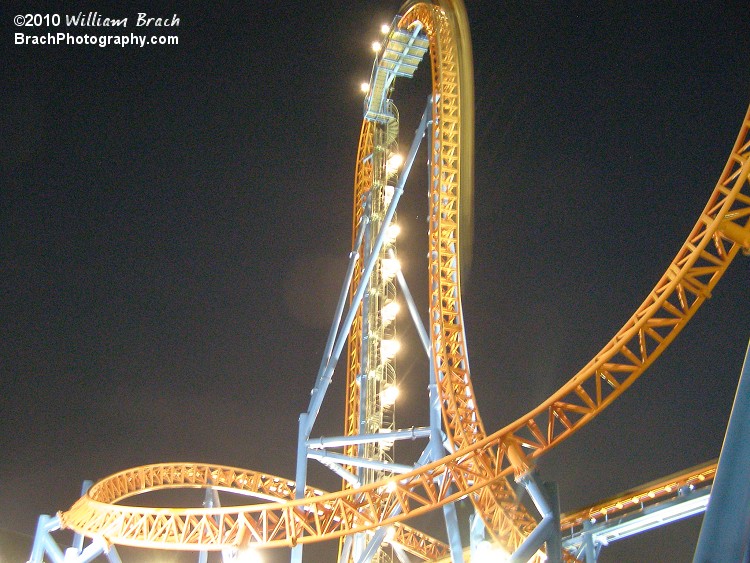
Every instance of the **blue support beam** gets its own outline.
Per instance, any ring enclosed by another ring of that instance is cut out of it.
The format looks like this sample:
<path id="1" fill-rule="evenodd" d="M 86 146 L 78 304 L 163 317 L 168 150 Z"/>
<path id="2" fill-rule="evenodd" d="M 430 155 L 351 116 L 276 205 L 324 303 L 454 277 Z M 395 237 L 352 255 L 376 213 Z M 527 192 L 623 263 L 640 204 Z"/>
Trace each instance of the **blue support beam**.
<path id="1" fill-rule="evenodd" d="M 369 278 L 376 263 L 377 256 L 384 243 L 387 229 L 394 215 L 419 147 L 425 135 L 432 110 L 431 98 L 424 111 L 394 190 L 393 196 L 387 210 L 370 254 L 364 261 L 362 274 L 358 286 L 352 296 L 346 316 L 341 322 L 345 292 L 344 287 L 348 288 L 349 282 L 344 283 L 320 367 L 307 411 L 300 414 L 298 433 L 297 462 L 295 478 L 296 484 L 295 499 L 303 498 L 306 484 L 308 452 L 307 445 L 313 427 L 320 412 L 325 395 L 330 385 L 335 367 L 338 362 L 349 332 L 364 296 Z M 303 550 L 302 543 L 292 548 L 290 559 L 292 563 L 301 563 Z M 355 247 L 352 252 L 346 278 L 350 280 L 357 257 Z M 364 222 L 359 228 L 357 239 L 357 246 L 366 226 Z"/>
<path id="2" fill-rule="evenodd" d="M 538 485 L 533 475 L 529 471 L 520 477 L 519 481 L 526 489 L 539 512 L 542 517 L 542 519 L 511 556 L 508 560 L 509 563 L 523 563 L 527 561 L 537 552 L 553 533 L 559 533 L 559 517 L 558 519 L 557 530 L 554 530 L 555 520 L 553 510 Z"/>
<path id="3" fill-rule="evenodd" d="M 714 563 L 747 561 L 748 555 L 748 545 L 750 541 L 750 344 L 746 355 L 718 464 L 717 471 L 692 563 Z"/>
<path id="4" fill-rule="evenodd" d="M 565 537 L 562 542 L 563 548 L 575 554 L 579 559 L 583 557 L 586 563 L 595 563 L 602 548 L 627 538 L 704 512 L 708 501 L 710 487 L 695 488 L 685 487 L 678 492 L 676 497 L 639 508 L 619 516 L 609 517 L 597 522 L 585 521 L 582 528 Z"/>
<path id="5" fill-rule="evenodd" d="M 311 398 L 303 428 L 306 441 L 309 437 L 313 425 L 319 413 L 324 397 L 332 379 L 333 372 L 347 339 L 348 332 L 353 322 L 367 286 L 367 282 L 375 265 L 377 256 L 384 243 L 386 232 L 395 212 L 400 198 L 403 193 L 405 183 L 415 159 L 417 151 L 425 134 L 429 117 L 431 113 L 431 103 L 428 103 L 416 132 L 409 152 L 403 166 L 401 175 L 394 189 L 394 194 L 384 217 L 381 229 L 373 246 L 370 257 L 365 263 L 359 285 L 353 296 L 346 316 L 339 330 L 331 355 L 324 370 L 319 373 Z"/>
<path id="6" fill-rule="evenodd" d="M 552 521 L 551 532 L 547 539 L 546 543 L 547 563 L 563 563 L 562 548 L 562 542 L 560 520 L 560 508 L 558 488 L 556 483 L 552 482 L 545 482 L 543 485 L 550 505 Z"/>
<path id="7" fill-rule="evenodd" d="M 358 563 L 369 563 L 375 555 L 386 537 L 388 529 L 387 527 L 382 527 L 377 529 L 370 540 L 365 547 L 357 562 Z"/>
<path id="8" fill-rule="evenodd" d="M 560 516 L 557 486 L 553 483 L 544 483 L 541 487 L 532 472 L 526 472 L 518 480 L 526 489 L 540 514 L 542 519 L 516 550 L 506 559 L 510 563 L 523 563 L 529 560 L 546 544 L 547 560 L 551 563 L 562 563 L 562 543 L 560 529 Z M 472 555 L 477 555 L 483 540 L 484 528 L 478 515 L 475 515 L 471 524 L 472 546 Z"/>
<path id="9" fill-rule="evenodd" d="M 429 383 L 430 419 L 431 434 L 428 449 L 431 462 L 441 459 L 446 453 L 443 443 L 442 422 L 442 412 L 440 406 L 440 398 L 437 383 Z M 443 511 L 447 534 L 451 552 L 451 559 L 453 563 L 464 563 L 463 554 L 463 549 L 455 506 L 452 502 L 443 506 Z M 431 373 L 435 372 L 432 368 L 434 360 L 431 360 Z"/>
<path id="10" fill-rule="evenodd" d="M 59 516 L 40 515 L 31 554 L 28 563 L 45 563 L 45 554 L 51 563 L 88 563 L 103 554 L 110 563 L 122 563 L 116 548 L 105 545 L 101 538 L 97 538 L 85 548 L 83 548 L 83 540 L 76 534 L 73 540 L 73 547 L 67 548 L 64 553 L 51 534 L 61 529 L 61 521 Z M 88 490 L 91 482 L 84 482 L 84 492 Z"/>
<path id="11" fill-rule="evenodd" d="M 51 532 L 60 529 L 61 524 L 58 516 L 53 517 L 46 515 L 40 515 L 38 522 L 31 554 L 30 558 L 28 563 L 43 563 L 45 554 L 48 555 L 53 563 L 62 563 L 64 556 L 62 551 L 51 536 Z"/>
<path id="12" fill-rule="evenodd" d="M 601 549 L 601 545 L 597 544 L 593 541 L 593 536 L 591 532 L 592 523 L 589 520 L 584 523 L 584 528 L 582 548 L 585 563 L 596 563 Z M 580 555 L 578 557 L 580 560 Z"/>
<path id="13" fill-rule="evenodd" d="M 431 356 L 430 343 L 429 336 L 419 315 L 419 313 L 411 293 L 402 272 L 399 269 L 396 273 L 396 278 L 398 282 L 413 322 L 428 358 Z M 394 257 L 392 251 L 389 251 L 392 258 Z"/>

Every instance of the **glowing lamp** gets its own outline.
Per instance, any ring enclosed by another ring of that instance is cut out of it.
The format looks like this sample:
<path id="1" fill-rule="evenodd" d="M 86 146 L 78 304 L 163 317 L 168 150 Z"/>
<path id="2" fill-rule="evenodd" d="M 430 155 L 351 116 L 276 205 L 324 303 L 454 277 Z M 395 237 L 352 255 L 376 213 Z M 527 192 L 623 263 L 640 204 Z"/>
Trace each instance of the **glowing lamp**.
<path id="1" fill-rule="evenodd" d="M 392 224 L 387 227 L 386 233 L 386 238 L 388 242 L 393 242 L 401 232 L 401 227 L 397 224 Z"/>
<path id="2" fill-rule="evenodd" d="M 360 88 L 361 92 L 366 93 L 370 92 L 369 91 L 369 83 L 365 82 L 363 82 L 360 84 Z"/>
<path id="3" fill-rule="evenodd" d="M 391 301 L 384 306 L 381 310 L 381 316 L 384 322 L 390 322 L 394 320 L 396 316 L 400 309 L 400 304 L 396 301 Z"/>
<path id="4" fill-rule="evenodd" d="M 389 359 L 393 358 L 400 348 L 400 344 L 398 340 L 389 339 L 385 339 L 381 341 L 381 356 L 385 359 Z"/>
<path id="5" fill-rule="evenodd" d="M 395 191 L 395 187 L 390 185 L 386 185 L 385 187 L 384 185 L 384 193 L 383 191 L 384 202 L 386 206 L 390 204 L 390 202 L 392 199 Z"/>
<path id="6" fill-rule="evenodd" d="M 390 30 L 390 25 L 385 23 L 383 25 L 382 23 L 380 30 L 382 34 L 387 34 Z"/>
<path id="7" fill-rule="evenodd" d="M 262 559 L 260 555 L 256 549 L 249 547 L 247 548 L 242 548 L 238 550 L 236 559 L 237 563 L 263 563 Z"/>
<path id="8" fill-rule="evenodd" d="M 379 41 L 375 41 L 371 44 L 372 50 L 376 53 L 377 53 L 381 50 L 382 46 L 382 45 Z"/>
<path id="9" fill-rule="evenodd" d="M 403 156 L 397 153 L 395 153 L 390 156 L 386 162 L 386 172 L 389 174 L 395 173 L 401 166 L 403 164 L 404 160 Z"/>
<path id="10" fill-rule="evenodd" d="M 479 543 L 476 552 L 476 563 L 494 563 L 508 561 L 510 556 L 506 550 L 499 546 L 493 545 L 486 540 Z"/>
<path id="11" fill-rule="evenodd" d="M 381 404 L 384 406 L 391 406 L 395 404 L 396 400 L 399 395 L 399 391 L 398 386 L 392 385 L 387 387 L 381 392 L 380 397 Z"/>
<path id="12" fill-rule="evenodd" d="M 381 270 L 383 277 L 387 280 L 391 280 L 396 274 L 400 269 L 400 265 L 399 261 L 395 258 L 385 258 L 381 260 Z"/>

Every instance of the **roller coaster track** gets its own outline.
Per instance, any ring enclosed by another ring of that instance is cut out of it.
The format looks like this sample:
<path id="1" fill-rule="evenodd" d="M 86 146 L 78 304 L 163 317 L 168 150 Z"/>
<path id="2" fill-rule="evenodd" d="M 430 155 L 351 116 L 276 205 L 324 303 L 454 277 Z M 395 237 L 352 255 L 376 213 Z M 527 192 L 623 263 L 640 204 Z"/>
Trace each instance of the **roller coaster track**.
<path id="1" fill-rule="evenodd" d="M 666 500 L 670 500 L 680 495 L 686 488 L 690 490 L 708 488 L 714 483 L 718 461 L 714 460 L 698 466 L 693 467 L 624 492 L 614 497 L 603 500 L 591 506 L 561 516 L 561 530 L 564 536 L 582 530 L 585 522 L 594 523 L 614 519 Z"/>
<path id="2" fill-rule="evenodd" d="M 722 174 L 690 234 L 660 280 L 631 318 L 588 364 L 542 404 L 507 426 L 487 436 L 481 421 L 470 379 L 460 297 L 458 214 L 463 182 L 471 183 L 473 120 L 462 115 L 468 87 L 460 68 L 467 66 L 468 30 L 464 8 L 449 1 L 437 5 L 421 3 L 409 7 L 397 25 L 404 29 L 418 20 L 429 38 L 433 89 L 433 135 L 429 199 L 429 329 L 445 429 L 454 452 L 444 458 L 388 480 L 331 493 L 306 488 L 304 498 L 294 500 L 294 482 L 240 469 L 185 463 L 150 465 L 124 471 L 99 481 L 61 517 L 63 526 L 110 543 L 160 549 L 215 550 L 251 543 L 263 547 L 290 546 L 332 539 L 394 523 L 398 540 L 425 559 L 445 557 L 445 545 L 400 523 L 468 495 L 495 539 L 514 551 L 535 523 L 516 501 L 507 478 L 526 470 L 530 462 L 584 426 L 625 392 L 678 335 L 710 294 L 741 247 L 750 250 L 750 190 L 747 179 L 750 168 L 750 110 L 746 113 L 737 139 Z M 197 509 L 149 508 L 121 504 L 127 498 L 161 488 L 214 487 L 256 497 L 269 502 L 230 507 Z M 355 196 L 365 188 L 368 170 L 359 164 L 355 178 Z M 363 123 L 359 155 L 366 154 L 371 127 Z M 356 367 L 357 350 L 350 347 L 348 363 Z M 353 408 L 349 402 L 347 420 Z"/>

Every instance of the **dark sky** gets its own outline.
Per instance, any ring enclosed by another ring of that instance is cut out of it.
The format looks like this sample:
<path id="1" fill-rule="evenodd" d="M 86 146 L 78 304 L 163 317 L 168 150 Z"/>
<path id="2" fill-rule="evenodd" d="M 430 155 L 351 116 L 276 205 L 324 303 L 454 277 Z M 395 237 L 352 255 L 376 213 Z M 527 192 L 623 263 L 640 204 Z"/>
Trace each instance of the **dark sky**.
<path id="1" fill-rule="evenodd" d="M 363 105 L 358 83 L 368 78 L 373 58 L 368 45 L 399 8 L 397 1 L 218 4 L 148 2 L 143 4 L 9 2 L 0 11 L 3 26 L 0 131 L 0 527 L 32 534 L 37 516 L 70 507 L 84 478 L 97 479 L 125 468 L 158 461 L 207 461 L 293 477 L 298 416 L 307 406 L 349 250 L 353 169 Z M 469 1 L 476 79 L 476 199 L 474 256 L 463 302 L 472 376 L 486 428 L 493 431 L 534 407 L 567 380 L 606 343 L 647 295 L 686 238 L 724 166 L 750 98 L 750 44 L 744 3 L 549 3 Z M 710 299 L 674 344 L 627 394 L 591 424 L 539 461 L 542 478 L 558 482 L 563 512 L 717 456 L 750 332 L 749 259 L 740 254 Z M 155 47 L 15 46 L 12 19 L 18 12 L 73 14 L 95 10 L 104 17 L 129 18 L 128 33 L 160 33 L 133 28 L 138 12 L 180 18 L 179 45 Z M 406 231 L 399 247 L 416 296 L 424 295 L 426 210 L 423 156 L 398 213 Z M 605 549 L 601 561 L 689 561 L 699 519 Z M 425 64 L 414 80 L 397 85 L 402 122 L 401 146 L 407 148 L 427 94 Z M 398 360 L 415 389 L 404 396 L 403 411 L 419 412 L 427 380 L 414 347 L 406 347 Z M 329 434 L 341 427 L 340 387 L 335 387 L 320 420 Z"/>

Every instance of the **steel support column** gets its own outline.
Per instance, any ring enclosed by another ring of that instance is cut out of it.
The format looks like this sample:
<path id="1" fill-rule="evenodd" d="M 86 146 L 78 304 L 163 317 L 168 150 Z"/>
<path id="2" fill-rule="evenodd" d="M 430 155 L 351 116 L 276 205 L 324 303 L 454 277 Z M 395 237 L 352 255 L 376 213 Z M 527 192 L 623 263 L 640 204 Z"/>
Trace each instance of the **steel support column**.
<path id="1" fill-rule="evenodd" d="M 540 514 L 542 519 L 537 526 L 509 558 L 509 563 L 525 563 L 546 543 L 550 543 L 550 539 L 555 533 L 557 536 L 557 545 L 560 546 L 559 529 L 559 509 L 557 513 L 557 518 L 555 518 L 555 511 L 543 492 L 538 485 L 532 473 L 528 472 L 521 476 L 519 480 L 526 489 Z M 556 558 L 554 552 L 549 561 L 556 563 L 561 562 L 561 553 L 559 549 Z"/>
<path id="2" fill-rule="evenodd" d="M 445 449 L 443 444 L 442 429 L 442 416 L 440 408 L 440 399 L 438 387 L 436 383 L 430 383 L 429 388 L 430 412 L 430 422 L 431 434 L 428 448 L 430 452 L 430 459 L 433 461 L 442 458 L 445 454 Z M 454 504 L 450 503 L 443 506 L 443 511 L 448 539 L 451 550 L 451 558 L 453 563 L 463 563 L 463 547 L 461 541 L 457 515 Z"/>
<path id="3" fill-rule="evenodd" d="M 717 471 L 692 563 L 713 563 L 746 561 L 748 553 L 748 545 L 750 538 L 750 345 L 749 343 L 737 389 L 718 464 Z"/>

